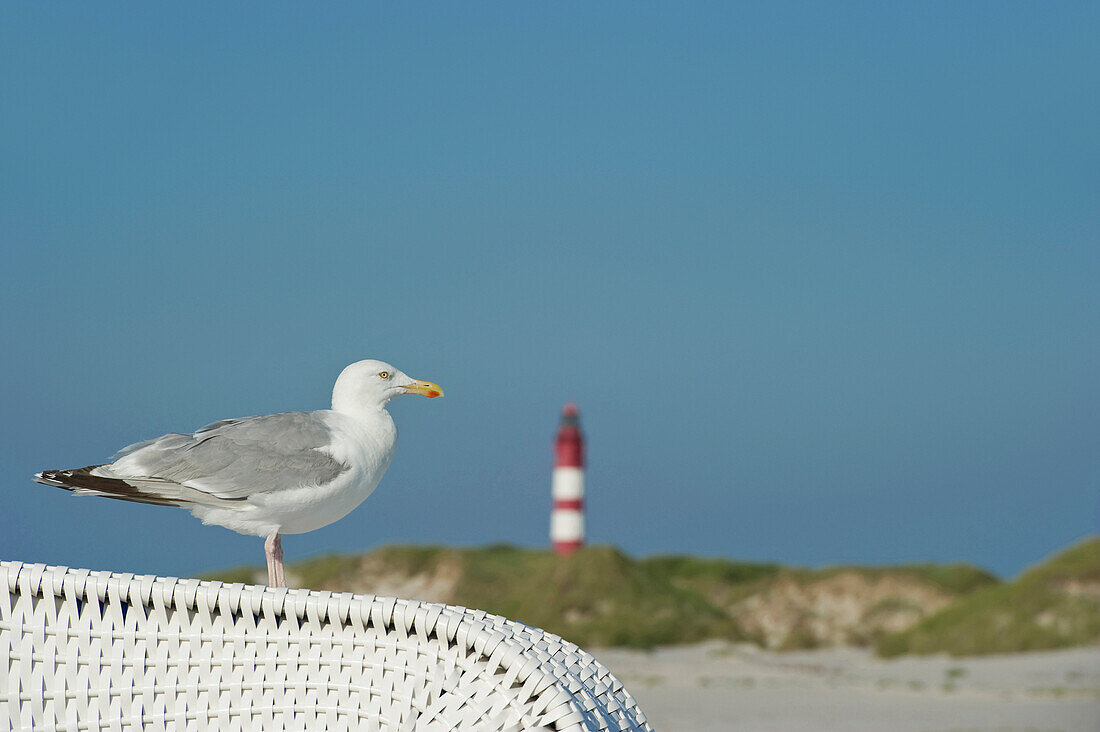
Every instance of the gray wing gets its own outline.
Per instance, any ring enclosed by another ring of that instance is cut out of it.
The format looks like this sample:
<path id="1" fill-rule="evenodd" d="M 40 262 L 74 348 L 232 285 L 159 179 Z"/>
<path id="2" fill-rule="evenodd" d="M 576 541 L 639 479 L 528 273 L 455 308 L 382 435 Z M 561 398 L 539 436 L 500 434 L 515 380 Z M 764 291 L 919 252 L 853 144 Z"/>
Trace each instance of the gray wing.
<path id="1" fill-rule="evenodd" d="M 107 468 L 116 477 L 133 480 L 168 481 L 223 499 L 243 499 L 257 493 L 328 483 L 350 468 L 321 450 L 332 443 L 332 432 L 319 413 L 294 412 L 220 421 L 207 426 L 190 435 L 172 434 L 125 448 Z"/>

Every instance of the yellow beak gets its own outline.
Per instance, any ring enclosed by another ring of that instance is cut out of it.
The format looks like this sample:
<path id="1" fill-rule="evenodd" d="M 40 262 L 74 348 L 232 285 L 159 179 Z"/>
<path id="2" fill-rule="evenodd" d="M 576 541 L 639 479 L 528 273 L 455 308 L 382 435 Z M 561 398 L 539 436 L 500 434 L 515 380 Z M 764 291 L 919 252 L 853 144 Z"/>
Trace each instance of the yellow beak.
<path id="1" fill-rule="evenodd" d="M 425 396 L 429 398 L 443 397 L 443 389 L 434 383 L 426 381 L 415 381 L 414 383 L 404 387 L 406 394 L 417 394 Z"/>

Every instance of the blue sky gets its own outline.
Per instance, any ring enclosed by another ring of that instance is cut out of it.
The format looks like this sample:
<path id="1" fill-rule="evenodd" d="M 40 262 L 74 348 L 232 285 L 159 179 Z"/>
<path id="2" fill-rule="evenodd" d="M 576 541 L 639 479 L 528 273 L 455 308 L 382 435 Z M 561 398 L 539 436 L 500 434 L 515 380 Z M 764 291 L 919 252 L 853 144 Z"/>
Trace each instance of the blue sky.
<path id="1" fill-rule="evenodd" d="M 6 4 L 0 14 L 0 201 L 2 382 L 0 558 L 180 575 L 262 559 L 261 540 L 202 525 L 185 512 L 75 497 L 30 482 L 34 471 L 101 462 L 126 443 L 232 416 L 326 407 L 334 378 L 347 362 L 374 356 L 446 387 L 447 398 L 393 403 L 402 438 L 391 470 L 374 496 L 341 523 L 283 542 L 289 558 L 396 543 L 547 545 L 550 445 L 561 403 L 577 400 L 589 439 L 589 539 L 637 553 L 684 552 L 811 564 L 965 559 L 1008 575 L 1100 527 L 1100 102 L 1100 11 L 1094 3 L 732 4 L 449 4 L 385 7 L 271 3 L 103 6 Z"/>

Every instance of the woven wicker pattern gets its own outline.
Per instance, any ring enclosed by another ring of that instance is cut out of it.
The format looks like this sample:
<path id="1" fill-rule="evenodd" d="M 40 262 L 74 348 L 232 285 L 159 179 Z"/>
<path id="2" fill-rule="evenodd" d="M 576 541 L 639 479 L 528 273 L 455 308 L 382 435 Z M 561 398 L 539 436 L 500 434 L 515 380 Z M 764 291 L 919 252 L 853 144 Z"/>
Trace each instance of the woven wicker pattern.
<path id="1" fill-rule="evenodd" d="M 644 716 L 622 684 L 590 655 L 554 635 L 500 617 L 458 607 L 370 596 L 280 589 L 0 562 L 0 655 L 6 663 L 0 674 L 0 729 L 37 730 L 157 729 L 192 730 L 651 730 Z"/>

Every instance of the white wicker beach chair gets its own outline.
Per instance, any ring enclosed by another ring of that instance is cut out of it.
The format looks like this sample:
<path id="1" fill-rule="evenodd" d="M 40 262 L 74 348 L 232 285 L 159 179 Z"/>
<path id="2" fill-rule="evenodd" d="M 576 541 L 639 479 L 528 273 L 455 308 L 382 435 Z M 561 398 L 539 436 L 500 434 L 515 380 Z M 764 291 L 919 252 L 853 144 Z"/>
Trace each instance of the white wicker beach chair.
<path id="1" fill-rule="evenodd" d="M 0 562 L 0 729 L 37 730 L 163 729 L 188 730 L 652 730 L 623 685 L 589 654 L 551 634 L 499 617 L 465 608 L 370 596 L 281 589 Z"/>

